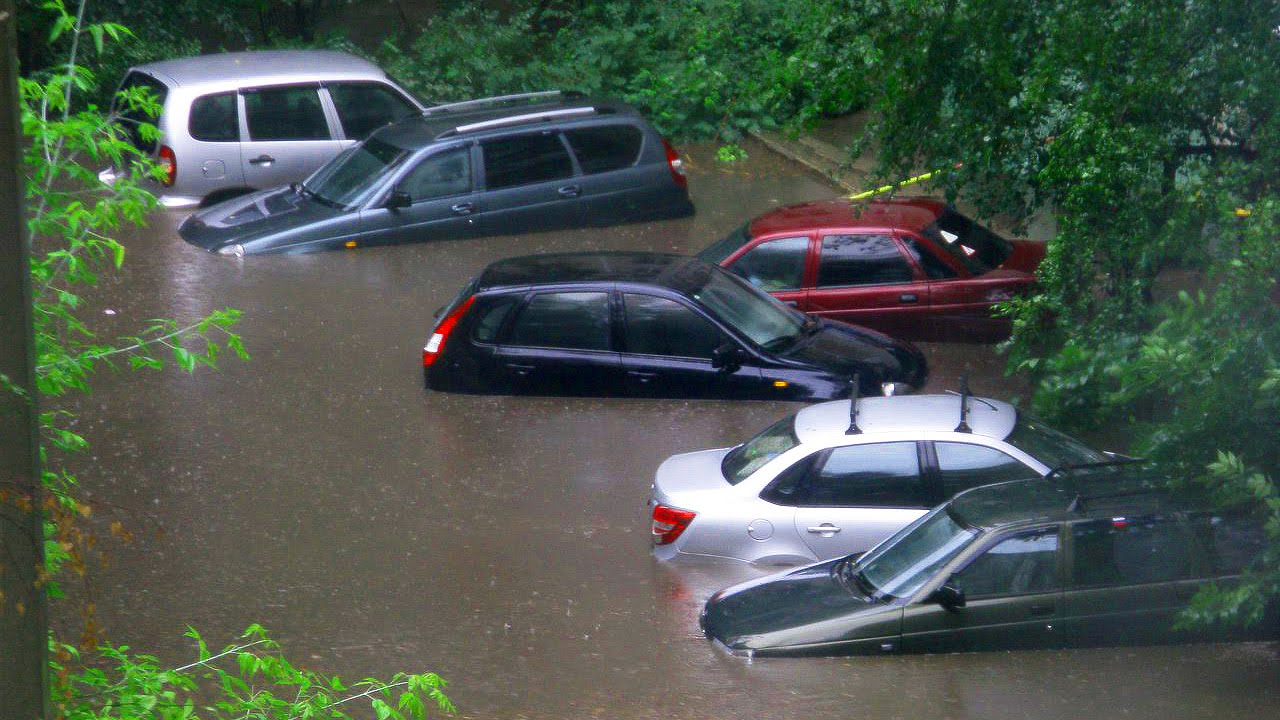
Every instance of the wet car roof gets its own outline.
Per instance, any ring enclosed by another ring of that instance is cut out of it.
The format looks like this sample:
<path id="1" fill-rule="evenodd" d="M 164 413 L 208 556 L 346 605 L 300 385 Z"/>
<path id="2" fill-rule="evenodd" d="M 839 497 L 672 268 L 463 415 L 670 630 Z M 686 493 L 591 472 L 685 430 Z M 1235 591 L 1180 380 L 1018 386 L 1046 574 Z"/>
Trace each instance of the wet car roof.
<path id="1" fill-rule="evenodd" d="M 858 408 L 858 425 L 863 434 L 899 432 L 950 432 L 955 430 L 960 420 L 960 396 L 940 394 L 860 398 Z M 850 401 L 838 400 L 805 407 L 797 413 L 795 427 L 797 437 L 804 443 L 821 442 L 836 436 L 844 436 L 850 422 Z M 1017 411 L 1008 403 L 987 398 L 972 397 L 969 402 L 966 420 L 974 434 L 1001 440 L 1011 432 L 1017 419 Z"/>
<path id="2" fill-rule="evenodd" d="M 993 529 L 1005 526 L 1087 519 L 1110 519 L 1120 521 L 1128 517 L 1187 509 L 1193 505 L 1187 499 L 1176 497 L 1165 488 L 1166 479 L 1154 473 L 1122 465 L 1083 469 L 1039 479 L 1014 481 L 978 487 L 961 493 L 950 501 L 950 513 L 959 521 L 971 527 Z"/>
<path id="3" fill-rule="evenodd" d="M 240 85 L 269 83 L 276 79 L 282 82 L 297 82 L 319 77 L 327 79 L 386 79 L 385 72 L 374 63 L 346 53 L 322 50 L 271 50 L 211 54 L 156 62 L 136 66 L 136 70 L 149 74 L 162 76 L 178 86 L 197 85 Z"/>
<path id="4" fill-rule="evenodd" d="M 480 275 L 477 286 L 480 291 L 501 287 L 571 283 L 606 282 L 633 282 L 659 285 L 682 291 L 692 287 L 700 287 L 709 273 L 714 272 L 715 268 L 693 257 L 671 254 L 636 252 L 581 252 L 531 255 L 505 259 L 489 265 Z"/>
<path id="5" fill-rule="evenodd" d="M 944 204 L 934 199 L 924 198 L 897 198 L 890 200 L 852 201 L 843 199 L 802 203 L 778 208 L 751 220 L 749 234 L 753 237 L 772 233 L 810 232 L 818 228 L 847 229 L 878 229 L 888 231 L 896 229 L 919 231 L 937 220 L 945 208 Z"/>

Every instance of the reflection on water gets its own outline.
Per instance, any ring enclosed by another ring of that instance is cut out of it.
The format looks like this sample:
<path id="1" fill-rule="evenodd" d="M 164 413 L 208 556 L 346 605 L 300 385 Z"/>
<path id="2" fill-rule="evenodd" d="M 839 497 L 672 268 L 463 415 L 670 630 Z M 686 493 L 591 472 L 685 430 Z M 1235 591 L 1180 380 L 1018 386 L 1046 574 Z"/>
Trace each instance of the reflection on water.
<path id="1" fill-rule="evenodd" d="M 696 217 L 654 224 L 284 257 L 227 258 L 208 255 L 176 238 L 177 213 L 156 216 L 151 229 L 129 239 L 125 275 L 103 288 L 116 315 L 102 317 L 122 332 L 157 316 L 187 319 L 227 305 L 244 310 L 243 334 L 253 361 L 225 361 L 219 373 L 100 374 L 96 394 L 80 402 L 81 424 L 95 451 L 79 469 L 92 496 L 128 508 L 128 522 L 141 532 L 138 547 L 116 549 L 113 564 L 98 575 L 94 591 L 108 636 L 176 663 L 192 654 L 180 634 L 191 623 L 217 644 L 255 621 L 273 630 L 298 661 L 345 676 L 432 669 L 447 677 L 463 717 L 787 717 L 1074 718 L 1091 715 L 1160 718 L 1280 717 L 1274 646 L 1259 644 L 921 657 L 742 661 L 713 651 L 697 631 L 697 611 L 718 588 L 765 572 L 742 565 L 659 565 L 650 556 L 645 503 L 654 468 L 671 453 L 735 444 L 797 406 L 750 402 L 486 397 L 429 393 L 422 390 L 419 354 L 434 312 L 486 263 L 511 254 L 582 249 L 695 251 L 748 218 L 778 204 L 833 196 L 834 192 L 753 149 L 749 163 L 721 172 L 701 147 L 691 157 Z M 977 391 L 1004 398 L 1026 391 L 1001 378 L 1002 363 L 987 347 L 929 346 L 935 388 L 953 388 L 964 371 Z M 167 531 L 156 538 L 149 517 Z"/>

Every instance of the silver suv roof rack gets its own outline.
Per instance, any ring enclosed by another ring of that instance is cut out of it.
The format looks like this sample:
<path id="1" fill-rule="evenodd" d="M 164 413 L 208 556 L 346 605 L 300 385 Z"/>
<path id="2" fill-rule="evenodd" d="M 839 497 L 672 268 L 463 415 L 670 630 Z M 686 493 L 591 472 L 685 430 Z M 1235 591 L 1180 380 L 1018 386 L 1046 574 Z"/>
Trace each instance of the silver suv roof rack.
<path id="1" fill-rule="evenodd" d="M 595 114 L 597 111 L 595 107 L 584 107 L 549 110 L 494 119 L 473 123 L 458 126 L 441 134 L 439 137 L 443 137 L 500 127 L 548 121 L 560 118 Z"/>
<path id="2" fill-rule="evenodd" d="M 496 96 L 433 106 L 424 110 L 424 114 L 429 116 L 434 114 L 451 112 L 464 109 L 476 108 L 520 101 L 527 101 L 548 100 L 562 98 L 566 99 L 583 97 L 582 93 L 575 91 L 553 90 Z"/>

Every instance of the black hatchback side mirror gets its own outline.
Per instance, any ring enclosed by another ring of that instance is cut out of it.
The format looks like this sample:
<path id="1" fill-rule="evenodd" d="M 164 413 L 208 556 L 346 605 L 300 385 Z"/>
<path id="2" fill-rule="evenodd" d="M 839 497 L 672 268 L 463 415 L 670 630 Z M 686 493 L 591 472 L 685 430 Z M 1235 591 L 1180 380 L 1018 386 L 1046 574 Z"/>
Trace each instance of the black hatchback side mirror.
<path id="1" fill-rule="evenodd" d="M 726 342 L 713 350 L 711 358 L 712 367 L 725 372 L 734 372 L 740 368 L 745 358 L 745 354 L 741 348 L 730 342 Z"/>
<path id="2" fill-rule="evenodd" d="M 948 582 L 940 587 L 931 595 L 930 599 L 948 610 L 956 610 L 965 607 L 966 601 L 964 590 Z"/>
<path id="3" fill-rule="evenodd" d="M 394 210 L 408 207 L 412 204 L 412 200 L 408 193 L 400 190 L 392 190 L 384 204 L 384 208 Z"/>

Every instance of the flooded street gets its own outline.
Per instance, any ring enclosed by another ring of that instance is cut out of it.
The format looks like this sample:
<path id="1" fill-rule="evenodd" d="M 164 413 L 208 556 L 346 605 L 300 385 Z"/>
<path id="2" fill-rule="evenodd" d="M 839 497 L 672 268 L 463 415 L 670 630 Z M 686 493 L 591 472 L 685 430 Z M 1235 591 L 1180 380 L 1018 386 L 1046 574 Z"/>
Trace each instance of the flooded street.
<path id="1" fill-rule="evenodd" d="M 186 244 L 175 233 L 183 213 L 156 214 L 151 228 L 127 238 L 125 271 L 101 289 L 102 334 L 142 327 L 154 316 L 186 321 L 226 306 L 244 311 L 240 329 L 252 361 L 222 360 L 219 372 L 101 373 L 77 410 L 93 454 L 77 466 L 100 515 L 121 518 L 139 538 L 133 547 L 112 546 L 111 566 L 95 573 L 92 591 L 106 636 L 178 666 L 195 654 L 181 632 L 190 624 L 220 647 L 254 621 L 267 627 L 297 663 L 349 678 L 406 670 L 439 672 L 463 718 L 849 718 L 1173 718 L 1280 717 L 1280 649 L 1274 643 L 878 658 L 743 660 L 716 652 L 697 630 L 697 611 L 712 591 L 766 571 L 743 566 L 658 564 L 651 558 L 646 503 L 653 470 L 672 453 L 735 444 L 799 406 L 778 403 L 465 396 L 423 391 L 420 358 L 434 312 L 487 263 L 510 255 L 587 249 L 695 252 L 756 214 L 781 204 L 836 196 L 836 191 L 753 145 L 748 162 L 717 166 L 711 148 L 689 148 L 695 217 L 653 224 L 292 256 L 218 257 Z M 963 372 L 980 394 L 1025 398 L 1026 386 L 1003 378 L 1003 360 L 988 346 L 932 345 L 930 390 L 952 389 Z"/>

